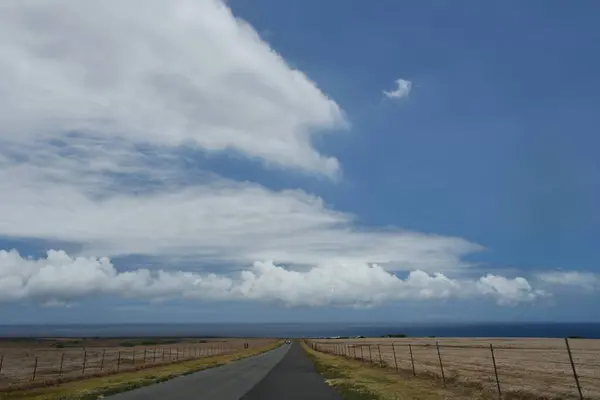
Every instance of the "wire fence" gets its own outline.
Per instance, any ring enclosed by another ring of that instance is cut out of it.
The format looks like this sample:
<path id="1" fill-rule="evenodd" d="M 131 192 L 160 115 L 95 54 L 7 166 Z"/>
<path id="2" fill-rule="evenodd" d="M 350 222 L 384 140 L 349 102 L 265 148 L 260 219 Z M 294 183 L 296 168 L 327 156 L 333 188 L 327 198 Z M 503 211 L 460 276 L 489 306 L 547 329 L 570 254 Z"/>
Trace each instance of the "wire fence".
<path id="1" fill-rule="evenodd" d="M 264 346 L 268 341 L 263 340 L 233 341 L 198 343 L 183 343 L 179 345 L 162 345 L 150 347 L 108 347 L 78 348 L 66 350 L 58 349 L 40 349 L 0 348 L 0 391 L 30 386 L 40 383 L 48 384 L 54 382 L 141 369 L 164 364 L 233 353 L 250 348 Z"/>
<path id="2" fill-rule="evenodd" d="M 600 399 L 600 340 L 574 339 L 559 340 L 548 339 L 530 340 L 500 340 L 495 343 L 484 343 L 481 339 L 467 344 L 466 339 L 441 341 L 421 340 L 412 341 L 404 339 L 399 341 L 387 339 L 367 341 L 340 339 L 310 342 L 313 349 L 371 363 L 384 368 L 389 368 L 415 375 L 426 375 L 434 377 L 444 386 L 456 384 L 495 392 L 500 399 L 526 398 L 545 399 Z"/>

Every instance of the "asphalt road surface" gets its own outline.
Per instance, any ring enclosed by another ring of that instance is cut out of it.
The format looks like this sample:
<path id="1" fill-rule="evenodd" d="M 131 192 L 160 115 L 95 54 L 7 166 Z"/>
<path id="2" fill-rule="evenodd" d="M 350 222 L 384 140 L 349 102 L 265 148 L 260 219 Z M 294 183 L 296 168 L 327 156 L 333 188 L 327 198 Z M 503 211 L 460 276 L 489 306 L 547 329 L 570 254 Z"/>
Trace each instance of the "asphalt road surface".
<path id="1" fill-rule="evenodd" d="M 321 376 L 315 370 L 312 362 L 307 356 L 301 347 L 299 343 L 294 343 L 282 361 L 260 382 L 241 399 L 244 400 L 341 400 L 341 398 L 334 389 L 327 385 Z"/>
<path id="2" fill-rule="evenodd" d="M 335 391 L 326 384 L 321 376 L 315 372 L 313 365 L 297 342 L 290 345 L 285 345 L 266 353 L 214 368 L 109 397 L 116 400 L 242 400 L 293 400 L 297 399 L 332 400 L 341 400 Z"/>

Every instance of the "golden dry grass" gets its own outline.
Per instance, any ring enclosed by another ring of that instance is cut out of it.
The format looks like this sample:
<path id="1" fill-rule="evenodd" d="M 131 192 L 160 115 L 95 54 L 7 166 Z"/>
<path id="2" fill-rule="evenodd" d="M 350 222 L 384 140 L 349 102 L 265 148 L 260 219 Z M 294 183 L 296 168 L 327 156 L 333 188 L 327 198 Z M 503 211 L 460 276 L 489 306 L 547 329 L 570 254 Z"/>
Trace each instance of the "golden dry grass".
<path id="1" fill-rule="evenodd" d="M 343 399 L 352 400 L 456 400 L 460 399 L 483 400 L 497 400 L 497 395 L 474 388 L 468 387 L 453 386 L 443 387 L 435 381 L 422 376 L 414 376 L 404 373 L 397 373 L 393 370 L 381 368 L 355 360 L 314 351 L 305 345 L 305 349 L 314 362 L 317 370 L 321 373 L 328 384 L 335 388 Z"/>
<path id="2" fill-rule="evenodd" d="M 13 399 L 26 400 L 49 400 L 53 399 L 72 400 L 95 400 L 104 396 L 126 391 L 164 381 L 183 375 L 218 366 L 270 350 L 280 345 L 281 341 L 270 340 L 267 345 L 265 340 L 262 346 L 256 346 L 230 354 L 217 355 L 165 365 L 150 367 L 144 370 L 123 372 L 107 376 L 93 377 L 86 379 L 63 383 L 58 385 L 0 393 L 0 399 L 5 400 Z"/>
<path id="3" fill-rule="evenodd" d="M 51 340 L 19 341 L 3 340 L 0 344 L 0 358 L 2 363 L 0 373 L 0 391 L 45 384 L 58 380 L 64 381 L 139 369 L 186 360 L 203 358 L 223 354 L 231 354 L 243 350 L 245 341 L 251 348 L 258 348 L 274 341 L 269 339 L 188 339 L 166 340 L 174 343 L 164 344 L 165 340 L 123 339 L 53 339 Z M 156 345 L 138 345 L 142 343 L 152 343 Z"/>
<path id="4" fill-rule="evenodd" d="M 415 370 L 417 374 L 433 377 L 441 382 L 441 370 L 436 344 L 438 340 L 447 385 L 469 386 L 492 392 L 497 389 L 489 343 L 493 344 L 501 390 L 505 398 L 550 398 L 579 399 L 578 392 L 565 343 L 563 339 L 441 338 L 437 339 L 421 338 L 366 338 L 364 339 L 341 339 L 319 340 L 325 351 L 336 351 L 354 357 L 395 369 L 396 364 L 400 370 L 412 373 L 412 366 L 410 354 L 412 348 Z M 600 399 L 600 340 L 580 339 L 570 339 L 572 354 L 585 399 Z M 394 361 L 394 349 L 397 355 Z"/>

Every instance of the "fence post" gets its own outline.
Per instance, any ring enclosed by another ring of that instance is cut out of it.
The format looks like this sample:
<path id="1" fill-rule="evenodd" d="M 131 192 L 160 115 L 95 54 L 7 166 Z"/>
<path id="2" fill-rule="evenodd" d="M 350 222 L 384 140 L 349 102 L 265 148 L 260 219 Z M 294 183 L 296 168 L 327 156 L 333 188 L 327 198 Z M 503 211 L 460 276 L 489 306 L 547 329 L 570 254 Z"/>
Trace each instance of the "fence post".
<path id="1" fill-rule="evenodd" d="M 436 346 L 439 360 L 441 371 L 444 388 L 446 385 L 445 376 L 443 367 L 441 355 L 439 346 L 439 342 L 436 341 Z"/>
<path id="2" fill-rule="evenodd" d="M 5 355 L 0 355 L 0 372 L 1 374 L 3 364 L 4 356 Z"/>
<path id="3" fill-rule="evenodd" d="M 493 346 L 490 342 L 490 348 L 493 364 L 496 382 L 497 384 L 498 394 L 500 399 L 502 397 L 500 384 L 498 374 Z"/>
<path id="4" fill-rule="evenodd" d="M 581 400 L 583 400 L 584 399 L 578 376 L 576 370 L 571 351 L 569 342 L 567 337 L 565 337 L 565 342 L 567 349 L 573 373 L 577 387 L 579 396 Z"/>
<path id="5" fill-rule="evenodd" d="M 104 349 L 102 355 L 101 360 L 100 371 L 104 370 L 103 369 L 105 356 L 106 350 L 106 349 Z M 61 361 L 61 370 L 62 368 L 62 359 Z M 64 354 L 63 355 L 64 357 Z"/>
<path id="6" fill-rule="evenodd" d="M 146 360 L 147 350 L 148 349 L 144 348 L 144 359 L 143 363 L 144 365 L 146 364 Z"/>
<path id="7" fill-rule="evenodd" d="M 36 376 L 37 369 L 38 363 L 38 357 L 35 357 L 35 362 L 32 374 L 32 379 L 30 380 L 34 381 Z"/>
<path id="8" fill-rule="evenodd" d="M 411 344 L 409 344 L 409 349 L 411 361 L 412 368 L 413 374 L 413 376 L 417 376 L 416 375 L 414 360 L 413 355 L 412 348 Z"/>
<path id="9" fill-rule="evenodd" d="M 59 370 L 59 377 L 61 377 L 62 376 L 63 368 L 64 359 L 65 353 L 62 353 L 61 358 Z"/>
<path id="10" fill-rule="evenodd" d="M 117 368 L 117 372 L 119 372 L 120 368 L 121 354 L 120 350 L 118 353 Z"/>
<path id="11" fill-rule="evenodd" d="M 380 345 L 379 344 L 377 345 L 378 349 L 379 359 L 380 363 L 380 367 L 382 368 L 384 367 L 382 358 L 380 349 Z"/>
<path id="12" fill-rule="evenodd" d="M 396 355 L 395 349 L 395 345 L 396 344 L 392 343 L 393 354 L 395 367 L 396 372 L 398 372 L 397 360 Z"/>
<path id="13" fill-rule="evenodd" d="M 82 375 L 86 374 L 85 373 L 86 364 L 87 358 L 87 351 L 84 351 L 84 354 L 82 366 Z"/>
<path id="14" fill-rule="evenodd" d="M 364 361 L 363 346 L 365 345 L 360 345 L 361 353 L 361 361 Z"/>
<path id="15" fill-rule="evenodd" d="M 371 344 L 367 345 L 369 346 L 369 352 L 370 362 L 372 365 L 372 353 Z"/>
<path id="16" fill-rule="evenodd" d="M 156 360 L 156 348 L 154 348 L 153 351 L 153 361 L 155 364 Z"/>

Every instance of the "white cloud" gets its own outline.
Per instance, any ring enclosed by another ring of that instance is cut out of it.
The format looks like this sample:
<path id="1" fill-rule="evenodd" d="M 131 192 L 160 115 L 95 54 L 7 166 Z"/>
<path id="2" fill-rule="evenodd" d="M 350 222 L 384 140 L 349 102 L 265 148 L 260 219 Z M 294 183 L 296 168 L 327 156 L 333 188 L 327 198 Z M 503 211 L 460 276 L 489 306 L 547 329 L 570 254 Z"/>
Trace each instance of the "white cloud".
<path id="1" fill-rule="evenodd" d="M 462 258 L 483 248 L 464 239 L 393 229 L 360 229 L 353 214 L 334 211 L 318 197 L 299 190 L 271 190 L 254 183 L 230 181 L 203 171 L 192 177 L 177 167 L 175 147 L 189 144 L 211 151 L 233 149 L 262 162 L 335 177 L 341 170 L 336 159 L 322 155 L 311 145 L 312 135 L 348 125 L 341 109 L 300 72 L 292 69 L 245 22 L 236 19 L 220 0 L 104 0 L 4 0 L 0 6 L 0 235 L 65 241 L 79 244 L 83 250 L 72 256 L 60 251 L 50 251 L 45 259 L 25 259 L 15 252 L 0 251 L 0 301 L 32 300 L 48 306 L 59 305 L 90 296 L 116 295 L 152 299 L 182 297 L 190 299 L 280 301 L 293 305 L 369 305 L 388 301 L 485 296 L 504 304 L 533 300 L 541 295 L 523 278 L 510 279 L 489 275 L 477 280 L 447 278 L 452 273 L 471 266 Z M 120 272 L 109 259 L 95 256 L 144 255 L 165 261 L 161 271 L 142 269 Z M 229 266 L 215 274 L 180 271 L 171 263 L 176 257 L 192 261 L 189 271 L 209 262 Z M 386 97 L 399 98 L 409 95 L 411 82 L 400 79 Z M 121 184 L 112 175 L 151 182 Z M 406 279 L 400 279 L 389 271 L 411 271 Z M 253 265 L 233 277 L 228 270 Z M 149 145 L 152 155 L 138 149 L 138 144 Z"/>
<path id="2" fill-rule="evenodd" d="M 532 289 L 524 278 L 509 279 L 496 276 L 487 276 L 478 281 L 451 279 L 442 274 L 431 275 L 421 271 L 412 271 L 404 281 L 376 265 L 358 264 L 334 264 L 317 266 L 303 272 L 290 270 L 269 262 L 255 262 L 251 268 L 231 277 L 176 271 L 163 271 L 153 272 L 143 269 L 119 273 L 108 258 L 82 257 L 74 258 L 62 251 L 48 251 L 47 258 L 35 260 L 23 258 L 17 251 L 2 251 L 0 253 L 0 302 L 9 302 L 29 300 L 49 305 L 69 303 L 90 296 L 112 295 L 130 298 L 155 299 L 183 298 L 190 299 L 275 301 L 294 306 L 302 305 L 319 306 L 327 304 L 361 306 L 377 305 L 386 302 L 408 300 L 425 300 L 490 296 L 502 305 L 533 300 L 541 294 Z"/>
<path id="3" fill-rule="evenodd" d="M 395 270 L 420 269 L 431 272 L 448 271 L 468 267 L 461 257 L 483 248 L 460 238 L 424 234 L 401 230 L 380 231 L 355 228 L 353 215 L 329 210 L 321 199 L 299 190 L 272 191 L 255 184 L 234 182 L 216 178 L 207 183 L 166 191 L 162 190 L 152 193 L 119 192 L 106 194 L 102 183 L 92 179 L 88 183 L 70 182 L 68 173 L 59 184 L 36 168 L 29 166 L 11 166 L 0 171 L 0 235 L 69 241 L 83 244 L 83 254 L 119 255 L 136 254 L 165 257 L 188 256 L 198 261 L 220 261 L 232 264 L 246 264 L 265 259 L 287 264 L 314 265 L 325 263 L 378 263 Z M 94 192 L 95 186 L 101 189 L 99 193 Z"/>
<path id="4" fill-rule="evenodd" d="M 395 81 L 396 85 L 396 89 L 389 91 L 383 91 L 383 94 L 388 98 L 393 99 L 397 99 L 407 97 L 410 93 L 412 86 L 412 82 L 407 80 L 402 79 L 398 79 Z"/>
<path id="5" fill-rule="evenodd" d="M 0 139 L 20 143 L 64 137 L 66 132 L 76 132 L 103 140 L 124 139 L 129 142 L 174 146 L 189 143 L 211 151 L 233 149 L 269 163 L 334 176 L 340 171 L 337 159 L 320 155 L 311 145 L 311 136 L 316 133 L 347 126 L 347 122 L 337 104 L 328 98 L 301 72 L 293 69 L 261 39 L 253 28 L 233 16 L 228 7 L 220 0 L 47 0 L 3 0 L 0 7 Z"/>
<path id="6" fill-rule="evenodd" d="M 517 302 L 533 300 L 546 295 L 545 291 L 539 290 L 534 290 L 527 280 L 523 277 L 519 277 L 512 279 L 507 279 L 505 277 L 489 274 L 481 278 L 477 283 L 478 288 L 481 293 L 495 297 L 500 304 L 509 304 Z"/>
<path id="7" fill-rule="evenodd" d="M 553 286 L 577 287 L 589 290 L 594 290 L 600 288 L 600 274 L 591 272 L 569 271 L 550 271 L 539 273 L 535 276 L 540 282 Z"/>

